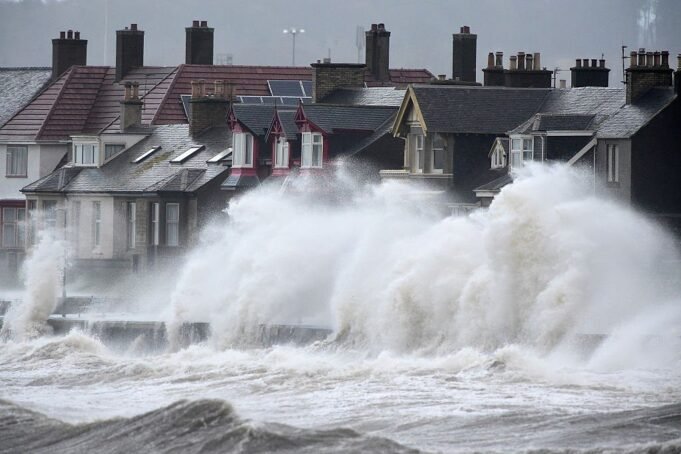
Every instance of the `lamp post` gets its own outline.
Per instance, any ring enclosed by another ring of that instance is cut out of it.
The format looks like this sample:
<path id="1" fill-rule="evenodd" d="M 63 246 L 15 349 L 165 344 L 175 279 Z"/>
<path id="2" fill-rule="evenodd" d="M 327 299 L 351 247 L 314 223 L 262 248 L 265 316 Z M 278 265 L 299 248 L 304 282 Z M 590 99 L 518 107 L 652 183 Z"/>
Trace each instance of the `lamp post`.
<path id="1" fill-rule="evenodd" d="M 285 34 L 290 34 L 292 37 L 292 66 L 295 66 L 295 51 L 296 35 L 300 33 L 300 34 L 305 33 L 305 30 L 301 28 L 297 28 L 291 27 L 293 28 L 288 28 L 283 30 L 284 35 Z"/>

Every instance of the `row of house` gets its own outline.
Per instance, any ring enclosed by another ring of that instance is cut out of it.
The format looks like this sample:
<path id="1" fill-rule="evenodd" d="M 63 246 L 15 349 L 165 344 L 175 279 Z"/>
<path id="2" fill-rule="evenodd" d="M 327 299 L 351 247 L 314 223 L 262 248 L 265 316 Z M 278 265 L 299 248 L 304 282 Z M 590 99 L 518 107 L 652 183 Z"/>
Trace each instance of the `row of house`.
<path id="1" fill-rule="evenodd" d="M 379 23 L 366 32 L 366 63 L 346 64 L 319 61 L 308 67 L 220 66 L 212 64 L 213 29 L 197 20 L 187 30 L 186 63 L 175 67 L 152 67 L 143 65 L 144 33 L 134 24 L 117 32 L 116 67 L 86 66 L 86 44 L 76 32 L 66 32 L 53 42 L 52 72 L 42 69 L 28 70 L 25 101 L 19 101 L 0 129 L 0 154 L 5 154 L 0 205 L 2 232 L 0 267 L 16 267 L 27 243 L 34 241 L 36 224 L 66 227 L 75 252 L 74 265 L 88 272 L 97 269 L 141 270 L 170 262 L 195 241 L 197 233 L 213 216 L 220 216 L 229 199 L 266 181 L 286 189 L 299 176 L 329 175 L 337 158 L 356 162 L 364 178 L 418 181 L 449 194 L 451 208 L 457 212 L 488 205 L 501 188 L 513 181 L 514 171 L 529 161 L 558 162 L 583 166 L 594 174 L 595 190 L 605 192 L 677 226 L 681 215 L 681 197 L 676 190 L 681 168 L 681 121 L 678 97 L 681 73 L 669 68 L 669 52 L 632 52 L 625 88 L 609 88 L 606 61 L 579 59 L 571 70 L 572 86 L 552 87 L 552 73 L 541 66 L 541 53 L 519 52 L 505 69 L 501 52 L 490 52 L 482 83 L 476 81 L 477 38 L 466 26 L 453 36 L 451 79 L 420 69 L 389 68 L 389 32 Z"/>

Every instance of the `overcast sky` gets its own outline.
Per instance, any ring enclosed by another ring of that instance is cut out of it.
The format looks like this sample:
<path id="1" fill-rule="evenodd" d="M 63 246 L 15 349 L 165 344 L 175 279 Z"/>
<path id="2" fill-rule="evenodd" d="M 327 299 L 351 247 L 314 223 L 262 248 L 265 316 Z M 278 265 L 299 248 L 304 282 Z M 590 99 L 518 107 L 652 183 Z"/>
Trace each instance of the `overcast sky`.
<path id="1" fill-rule="evenodd" d="M 175 65 L 184 62 L 184 30 L 194 19 L 205 20 L 215 29 L 215 54 L 232 54 L 233 64 L 291 65 L 291 37 L 281 32 L 286 27 L 302 27 L 306 34 L 298 35 L 296 45 L 296 64 L 309 64 L 330 54 L 334 62 L 357 62 L 356 34 L 358 25 L 368 29 L 371 23 L 384 22 L 391 33 L 391 67 L 427 68 L 435 74 L 446 74 L 451 78 L 451 35 L 463 25 L 469 25 L 478 36 L 478 81 L 482 81 L 482 70 L 488 51 L 503 51 L 508 66 L 508 56 L 519 51 L 542 52 L 542 66 L 566 68 L 573 66 L 575 58 L 598 58 L 604 54 L 611 71 L 611 86 L 621 79 L 621 45 L 671 51 L 674 67 L 677 53 L 681 53 L 681 0 L 347 0 L 338 1 L 314 0 L 0 0 L 0 66 L 49 66 L 51 62 L 51 39 L 57 37 L 60 30 L 80 30 L 82 38 L 88 39 L 88 64 L 95 65 L 114 63 L 115 31 L 134 22 L 145 32 L 145 65 Z M 569 72 L 558 76 L 569 80 Z"/>

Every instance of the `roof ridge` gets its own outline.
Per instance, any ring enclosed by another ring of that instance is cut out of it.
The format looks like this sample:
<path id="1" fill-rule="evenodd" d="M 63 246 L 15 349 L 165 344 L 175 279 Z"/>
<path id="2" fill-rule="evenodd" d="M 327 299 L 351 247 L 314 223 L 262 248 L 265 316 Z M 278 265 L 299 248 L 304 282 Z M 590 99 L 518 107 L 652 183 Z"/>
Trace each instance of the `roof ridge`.
<path id="1" fill-rule="evenodd" d="M 73 76 L 77 67 L 73 66 L 68 69 L 66 75 L 61 76 L 55 83 L 65 76 L 63 84 L 59 91 L 59 92 L 51 106 L 48 113 L 45 117 L 38 131 L 35 136 L 35 139 L 38 140 L 43 132 L 49 120 L 52 116 L 54 112 L 56 106 L 62 97 L 65 89 L 68 83 Z M 48 87 L 52 85 L 51 83 Z"/>

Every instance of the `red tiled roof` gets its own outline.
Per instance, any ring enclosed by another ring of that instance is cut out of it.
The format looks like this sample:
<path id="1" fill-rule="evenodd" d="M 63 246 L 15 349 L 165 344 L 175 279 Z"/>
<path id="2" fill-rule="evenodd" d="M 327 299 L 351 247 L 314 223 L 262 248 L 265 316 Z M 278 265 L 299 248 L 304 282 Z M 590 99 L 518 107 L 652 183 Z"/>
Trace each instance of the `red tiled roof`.
<path id="1" fill-rule="evenodd" d="M 252 96 L 268 96 L 270 93 L 267 82 L 269 80 L 311 80 L 312 74 L 310 67 L 244 66 L 228 66 L 190 65 L 184 64 L 179 66 L 177 74 L 154 120 L 155 124 L 163 124 L 186 123 L 187 119 L 182 106 L 180 95 L 191 95 L 191 80 L 204 80 L 209 83 L 220 79 L 232 84 L 235 95 Z"/>

